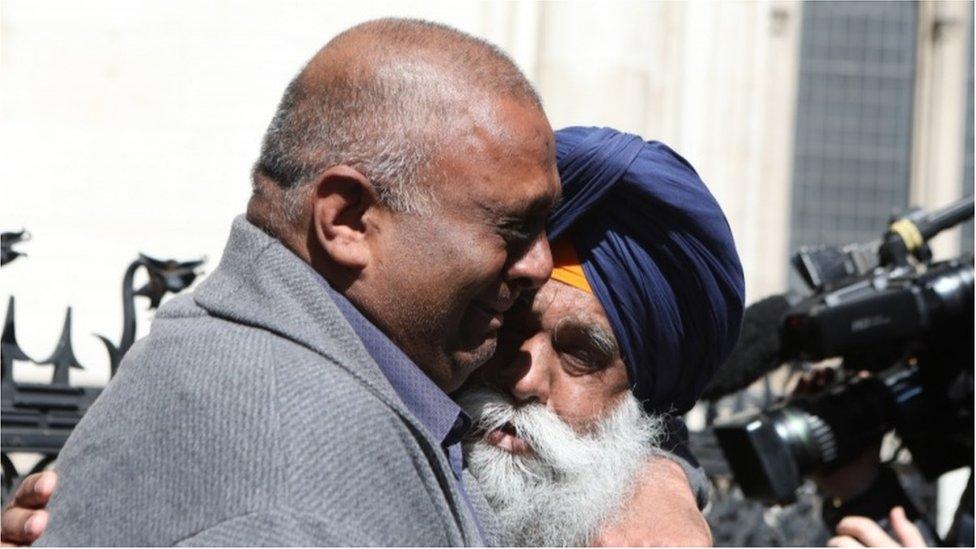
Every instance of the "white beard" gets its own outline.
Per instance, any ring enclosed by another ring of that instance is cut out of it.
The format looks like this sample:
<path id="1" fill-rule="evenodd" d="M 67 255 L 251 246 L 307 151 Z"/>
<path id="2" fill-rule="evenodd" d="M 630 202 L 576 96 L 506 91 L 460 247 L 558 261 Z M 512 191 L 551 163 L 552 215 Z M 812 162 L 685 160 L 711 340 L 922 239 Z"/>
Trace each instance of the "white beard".
<path id="1" fill-rule="evenodd" d="M 580 434 L 543 405 L 532 404 L 516 408 L 506 396 L 491 390 L 480 388 L 460 395 L 459 403 L 473 419 L 475 428 L 487 432 L 510 422 L 516 429 L 519 437 L 529 443 L 533 452 L 517 455 L 489 444 L 481 437 L 464 445 L 468 466 L 498 518 L 502 531 L 501 545 L 522 546 L 588 546 L 606 522 L 619 513 L 626 498 L 630 496 L 640 471 L 654 454 L 665 431 L 663 419 L 645 414 L 636 398 L 630 393 L 585 434 Z"/>

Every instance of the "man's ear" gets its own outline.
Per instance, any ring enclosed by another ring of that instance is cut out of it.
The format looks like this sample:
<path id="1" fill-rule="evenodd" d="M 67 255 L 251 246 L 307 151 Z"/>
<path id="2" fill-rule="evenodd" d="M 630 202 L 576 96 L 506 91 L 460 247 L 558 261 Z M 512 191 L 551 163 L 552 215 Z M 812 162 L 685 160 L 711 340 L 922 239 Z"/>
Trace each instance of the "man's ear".
<path id="1" fill-rule="evenodd" d="M 312 198 L 312 219 L 318 243 L 331 260 L 342 267 L 359 270 L 365 268 L 372 258 L 371 249 L 367 240 L 369 215 L 378 204 L 376 195 L 369 181 L 363 174 L 351 167 L 344 165 L 331 167 L 321 174 L 315 185 Z"/>

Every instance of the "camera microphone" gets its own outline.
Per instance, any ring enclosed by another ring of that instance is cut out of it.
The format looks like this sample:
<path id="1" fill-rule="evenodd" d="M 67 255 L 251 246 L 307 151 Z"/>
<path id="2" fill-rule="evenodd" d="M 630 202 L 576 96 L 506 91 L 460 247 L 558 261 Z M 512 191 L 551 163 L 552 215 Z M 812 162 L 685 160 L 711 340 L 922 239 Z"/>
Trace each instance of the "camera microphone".
<path id="1" fill-rule="evenodd" d="M 725 364 L 719 369 L 701 397 L 706 400 L 713 401 L 743 389 L 767 373 L 774 370 L 782 364 L 781 355 L 781 343 L 779 331 L 783 316 L 799 299 L 792 294 L 779 294 L 767 297 L 752 304 L 745 309 L 740 337 L 736 345 Z"/>

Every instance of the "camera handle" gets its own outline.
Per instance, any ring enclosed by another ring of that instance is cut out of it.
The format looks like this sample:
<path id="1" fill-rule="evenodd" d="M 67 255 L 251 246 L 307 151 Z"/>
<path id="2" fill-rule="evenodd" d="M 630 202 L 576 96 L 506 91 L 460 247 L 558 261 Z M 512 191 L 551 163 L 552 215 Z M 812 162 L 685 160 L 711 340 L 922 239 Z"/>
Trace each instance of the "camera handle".
<path id="1" fill-rule="evenodd" d="M 974 201 L 972 195 L 929 214 L 919 209 L 915 209 L 904 215 L 893 218 L 883 238 L 879 251 L 880 265 L 907 265 L 909 255 L 914 256 L 918 261 L 926 262 L 931 259 L 931 252 L 927 244 L 930 239 L 944 230 L 955 226 L 964 221 L 973 217 L 974 211 Z"/>

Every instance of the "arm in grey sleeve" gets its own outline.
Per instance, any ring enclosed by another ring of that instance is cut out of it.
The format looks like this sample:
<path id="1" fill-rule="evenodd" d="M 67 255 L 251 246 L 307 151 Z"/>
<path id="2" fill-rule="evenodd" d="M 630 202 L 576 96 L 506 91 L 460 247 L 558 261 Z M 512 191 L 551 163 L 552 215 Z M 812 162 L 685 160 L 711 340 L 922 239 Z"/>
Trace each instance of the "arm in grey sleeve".
<path id="1" fill-rule="evenodd" d="M 703 510 L 708 503 L 711 490 L 711 486 L 708 478 L 698 461 L 689 450 L 688 441 L 689 436 L 687 427 L 682 417 L 667 417 L 667 434 L 661 445 L 661 455 L 677 463 L 684 471 L 695 499 L 700 510 Z"/>
<path id="2" fill-rule="evenodd" d="M 333 546 L 348 545 L 350 541 L 362 536 L 344 538 L 334 525 L 326 525 L 319 519 L 297 512 L 286 510 L 265 510 L 229 518 L 181 540 L 174 545 L 178 547 L 258 547 L 285 546 L 295 547 L 306 546 Z"/>

